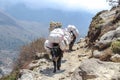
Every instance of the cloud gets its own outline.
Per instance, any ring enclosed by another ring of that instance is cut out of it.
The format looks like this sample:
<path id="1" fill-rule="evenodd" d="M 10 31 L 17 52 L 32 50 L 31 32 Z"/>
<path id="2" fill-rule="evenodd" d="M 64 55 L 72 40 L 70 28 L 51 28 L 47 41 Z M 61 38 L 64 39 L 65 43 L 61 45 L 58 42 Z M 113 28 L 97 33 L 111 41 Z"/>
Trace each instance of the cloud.
<path id="1" fill-rule="evenodd" d="M 110 9 L 110 7 L 106 1 L 107 0 L 0 0 L 0 7 L 2 7 L 4 9 L 8 7 L 13 6 L 20 3 L 25 5 L 29 8 L 34 9 L 49 8 L 62 10 L 67 11 L 78 11 L 83 10 L 93 13 L 106 9 Z"/>

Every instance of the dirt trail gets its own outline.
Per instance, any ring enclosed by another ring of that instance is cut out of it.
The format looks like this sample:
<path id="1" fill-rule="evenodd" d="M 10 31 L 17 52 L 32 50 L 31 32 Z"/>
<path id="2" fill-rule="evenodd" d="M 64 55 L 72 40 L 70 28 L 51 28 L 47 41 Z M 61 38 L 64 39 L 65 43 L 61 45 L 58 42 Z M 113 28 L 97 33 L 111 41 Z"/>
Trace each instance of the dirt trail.
<path id="1" fill-rule="evenodd" d="M 69 52 L 64 52 L 64 54 L 62 60 L 61 69 L 59 72 L 58 69 L 56 73 L 53 73 L 53 63 L 48 61 L 44 59 L 41 59 L 37 61 L 37 65 L 38 64 L 40 65 L 36 67 L 32 70 L 33 71 L 31 72 L 36 74 L 34 77 L 35 80 L 71 80 L 71 75 L 72 75 L 74 70 L 80 65 L 82 59 L 83 60 L 87 58 L 88 58 L 88 53 L 90 52 L 85 50 L 87 49 L 83 48 L 79 48 L 81 47 L 85 44 L 83 43 L 78 43 L 80 44 L 75 44 L 73 48 L 75 51 Z M 39 79 L 37 78 L 38 76 L 39 78 Z"/>

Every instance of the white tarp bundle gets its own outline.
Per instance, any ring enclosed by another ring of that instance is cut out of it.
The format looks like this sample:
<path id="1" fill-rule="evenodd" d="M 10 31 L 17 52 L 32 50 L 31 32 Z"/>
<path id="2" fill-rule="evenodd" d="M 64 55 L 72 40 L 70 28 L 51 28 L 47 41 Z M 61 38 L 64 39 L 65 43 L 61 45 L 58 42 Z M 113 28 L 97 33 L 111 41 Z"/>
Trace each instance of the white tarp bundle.
<path id="1" fill-rule="evenodd" d="M 67 29 L 69 33 L 70 32 L 72 31 L 75 35 L 77 38 L 79 36 L 79 32 L 77 28 L 73 25 L 68 25 Z"/>
<path id="2" fill-rule="evenodd" d="M 53 46 L 52 43 L 48 40 L 46 40 L 44 44 L 44 47 L 47 52 L 50 52 L 50 48 L 54 47 Z M 58 44 L 60 45 L 60 49 L 64 51 L 66 49 L 67 45 L 66 41 L 64 40 L 63 40 Z"/>
<path id="3" fill-rule="evenodd" d="M 67 46 L 69 43 L 68 38 L 67 40 L 68 37 L 66 33 L 65 35 L 65 30 L 64 30 L 60 28 L 55 28 L 57 29 L 52 30 L 49 35 L 48 40 L 45 41 L 44 46 L 45 48 L 49 53 L 50 49 L 48 49 L 54 47 L 52 45 L 52 43 L 58 43 L 60 46 L 61 50 L 65 50 Z M 50 48 L 48 48 L 48 47 L 49 47 Z"/>
<path id="4" fill-rule="evenodd" d="M 58 44 L 60 45 L 60 49 L 63 51 L 66 49 L 67 45 L 66 41 L 64 40 L 63 40 Z"/>
<path id="5" fill-rule="evenodd" d="M 72 40 L 72 38 L 71 34 L 67 31 L 67 29 L 64 30 L 65 36 L 64 34 L 64 39 L 66 42 L 68 46 Z"/>
<path id="6" fill-rule="evenodd" d="M 49 36 L 48 39 L 51 43 L 60 43 L 64 38 L 64 33 L 63 29 L 59 28 L 56 29 L 52 30 L 54 31 L 51 31 Z"/>
<path id="7" fill-rule="evenodd" d="M 76 37 L 78 37 L 79 36 L 79 32 L 78 29 L 74 25 L 68 25 L 68 27 L 66 29 L 57 28 L 51 31 L 50 34 L 49 33 L 48 40 L 45 41 L 44 46 L 47 51 L 50 52 L 50 49 L 49 48 L 52 48 L 53 46 L 52 43 L 58 43 L 61 49 L 62 50 L 64 51 L 70 43 L 72 41 L 72 36 L 70 33 L 72 31 L 75 34 Z M 48 47 L 49 47 L 49 48 Z"/>
<path id="8" fill-rule="evenodd" d="M 52 48 L 52 43 L 48 40 L 46 40 L 44 44 L 44 47 L 47 52 L 50 52 L 50 48 Z"/>

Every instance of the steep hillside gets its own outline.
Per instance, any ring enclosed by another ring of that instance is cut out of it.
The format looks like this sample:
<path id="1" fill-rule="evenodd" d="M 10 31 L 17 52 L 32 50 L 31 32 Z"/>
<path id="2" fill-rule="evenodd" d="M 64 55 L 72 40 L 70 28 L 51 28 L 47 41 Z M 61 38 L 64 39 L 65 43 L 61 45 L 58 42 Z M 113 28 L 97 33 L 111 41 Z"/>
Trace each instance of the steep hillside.
<path id="1" fill-rule="evenodd" d="M 15 49 L 24 44 L 27 42 L 31 42 L 30 41 L 27 37 L 28 37 L 31 35 L 23 29 L 22 26 L 19 25 L 17 21 L 18 20 L 16 20 L 10 16 L 2 12 L 0 12 L 0 17 L 1 15 L 0 20 L 0 47 L 1 51 L 3 49 L 7 50 L 5 49 Z"/>
<path id="2" fill-rule="evenodd" d="M 96 57 L 102 60 L 111 60 L 115 62 L 120 62 L 120 51 L 119 53 L 120 46 L 120 42 L 119 44 L 120 40 L 120 6 L 116 7 L 114 7 L 109 11 L 103 11 L 98 13 L 93 19 L 89 28 L 89 31 L 87 36 L 86 41 L 88 45 L 88 47 L 92 49 L 93 54 L 92 56 Z"/>
<path id="3" fill-rule="evenodd" d="M 24 45 L 24 44 L 29 42 L 41 36 L 45 36 L 44 34 L 48 31 L 45 31 L 45 25 L 43 25 L 37 22 L 20 21 L 17 20 L 5 13 L 1 11 L 0 12 L 0 47 L 1 51 L 3 49 L 11 49 L 16 50 L 14 49 L 19 49 L 20 46 Z"/>
<path id="4" fill-rule="evenodd" d="M 89 46 L 93 46 L 98 40 L 99 42 L 100 37 L 104 35 L 106 33 L 112 30 L 114 30 L 118 27 L 120 26 L 120 21 L 119 23 L 120 17 L 119 12 L 120 14 L 120 8 L 119 10 L 120 7 L 116 7 L 118 8 L 113 8 L 109 11 L 106 10 L 105 12 L 105 10 L 100 12 L 95 15 L 97 16 L 94 16 L 90 25 L 89 30 L 87 36 L 88 39 L 87 42 Z"/>

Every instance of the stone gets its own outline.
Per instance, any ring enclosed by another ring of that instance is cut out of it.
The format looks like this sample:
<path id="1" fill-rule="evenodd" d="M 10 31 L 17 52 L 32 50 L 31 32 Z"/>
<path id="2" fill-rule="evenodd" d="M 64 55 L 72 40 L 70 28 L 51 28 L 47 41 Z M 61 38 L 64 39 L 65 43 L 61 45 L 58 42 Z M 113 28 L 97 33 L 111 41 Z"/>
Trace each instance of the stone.
<path id="1" fill-rule="evenodd" d="M 41 75 L 40 77 L 39 73 L 34 72 L 30 70 L 25 69 L 21 69 L 23 70 L 20 70 L 21 77 L 17 80 L 41 80 Z"/>
<path id="2" fill-rule="evenodd" d="M 119 73 L 120 69 L 120 63 L 108 62 L 104 62 L 97 59 L 91 58 L 93 59 L 89 59 L 82 61 L 81 65 L 73 72 L 73 75 L 71 80 L 114 80 L 112 79 L 119 80 L 120 78 L 120 71 Z"/>
<path id="3" fill-rule="evenodd" d="M 120 55 L 118 54 L 113 55 L 110 59 L 112 60 L 110 61 L 116 62 L 120 62 Z"/>
<path id="4" fill-rule="evenodd" d="M 112 30 L 106 33 L 101 37 L 99 41 L 96 42 L 95 46 L 99 47 L 99 49 L 105 49 L 109 47 L 110 47 L 111 42 L 112 42 L 118 39 L 119 37 L 120 39 L 120 33 L 119 26 L 116 30 Z"/>
<path id="5" fill-rule="evenodd" d="M 98 58 L 101 56 L 101 52 L 97 50 L 94 50 L 93 53 L 93 57 Z"/>

